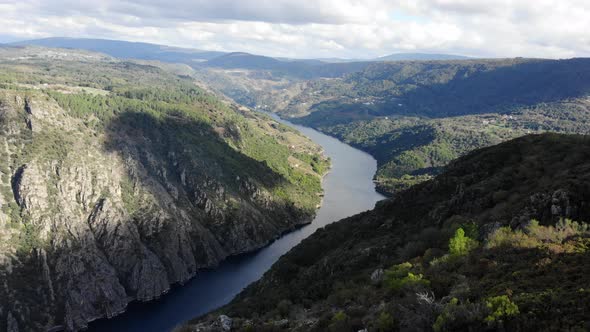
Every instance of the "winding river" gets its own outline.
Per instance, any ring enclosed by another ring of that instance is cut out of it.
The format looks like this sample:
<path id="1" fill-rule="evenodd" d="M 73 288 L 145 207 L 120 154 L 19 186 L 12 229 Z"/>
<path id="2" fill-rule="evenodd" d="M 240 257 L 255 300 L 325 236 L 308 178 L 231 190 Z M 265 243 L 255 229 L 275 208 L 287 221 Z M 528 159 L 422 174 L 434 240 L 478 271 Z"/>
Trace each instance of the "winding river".
<path id="1" fill-rule="evenodd" d="M 175 287 L 167 294 L 157 300 L 145 303 L 131 303 L 126 312 L 110 320 L 99 320 L 90 324 L 89 331 L 96 332 L 124 331 L 129 332 L 157 332 L 168 331 L 188 320 L 217 308 L 227 303 L 245 287 L 262 276 L 278 258 L 316 230 L 330 223 L 372 208 L 376 202 L 385 197 L 376 192 L 372 178 L 376 170 L 376 161 L 369 155 L 313 129 L 296 125 L 273 116 L 278 121 L 295 128 L 324 148 L 326 155 L 332 159 L 332 168 L 329 174 L 324 178 L 323 185 L 325 193 L 323 203 L 312 223 L 285 235 L 265 248 L 250 254 L 233 257 L 223 262 L 217 268 L 200 272 L 192 280 L 181 286 Z"/>

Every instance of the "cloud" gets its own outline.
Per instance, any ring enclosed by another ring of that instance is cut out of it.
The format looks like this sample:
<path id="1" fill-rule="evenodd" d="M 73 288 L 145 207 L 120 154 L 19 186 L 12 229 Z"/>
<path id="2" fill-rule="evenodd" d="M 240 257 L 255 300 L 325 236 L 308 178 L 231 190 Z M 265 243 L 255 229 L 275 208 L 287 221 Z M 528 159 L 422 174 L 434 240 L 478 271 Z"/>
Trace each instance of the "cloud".
<path id="1" fill-rule="evenodd" d="M 172 0 L 168 1 L 154 0 L 131 0 L 125 1 L 107 0 L 88 2 L 73 0 L 61 0 L 57 1 L 29 1 L 35 4 L 40 12 L 61 16 L 66 15 L 90 15 L 108 19 L 113 14 L 122 15 L 132 15 L 147 22 L 194 21 L 260 21 L 274 23 L 301 24 L 312 23 L 337 24 L 362 21 L 376 12 L 382 4 L 378 1 L 370 0 L 366 1 L 312 0 L 242 0 L 238 1 L 230 0 Z"/>
<path id="2" fill-rule="evenodd" d="M 22 39 L 58 36 L 105 38 L 151 42 L 177 46 L 230 51 L 241 51 L 278 56 L 303 57 L 372 57 L 389 53 L 411 51 L 459 53 L 468 55 L 493 57 L 506 56 L 561 57 L 590 56 L 590 2 L 586 0 L 536 0 L 499 0 L 495 1 L 457 0 L 183 0 L 97 0 L 90 2 L 75 0 L 0 0 L 0 19 L 5 39 Z"/>

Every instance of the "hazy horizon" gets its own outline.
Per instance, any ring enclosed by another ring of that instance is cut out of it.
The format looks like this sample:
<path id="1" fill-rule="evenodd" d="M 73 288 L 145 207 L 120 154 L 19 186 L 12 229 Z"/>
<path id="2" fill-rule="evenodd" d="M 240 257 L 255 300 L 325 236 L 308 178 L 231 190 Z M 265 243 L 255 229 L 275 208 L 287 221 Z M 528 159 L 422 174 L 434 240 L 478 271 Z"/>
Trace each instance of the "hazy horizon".
<path id="1" fill-rule="evenodd" d="M 130 43 L 147 44 L 165 47 L 169 47 L 172 49 L 183 49 L 201 51 L 216 51 L 205 49 L 188 47 L 184 46 L 175 46 L 159 43 L 155 43 L 139 41 L 118 39 L 98 38 L 74 37 L 69 37 L 59 36 L 34 39 L 11 39 L 3 40 L 0 34 L 0 44 L 11 45 L 17 44 L 21 45 L 25 45 L 29 42 L 36 42 L 48 40 L 69 40 L 94 40 Z M 280 58 L 297 60 L 298 59 L 304 60 L 309 59 L 319 60 L 326 59 L 349 60 L 374 60 L 378 58 L 394 55 L 402 55 L 406 54 L 411 55 L 415 54 L 434 55 L 443 55 L 471 58 L 482 58 L 480 57 L 472 57 L 462 54 L 454 54 L 438 52 L 432 52 L 416 50 L 414 51 L 403 51 L 379 55 L 375 57 L 368 57 L 348 58 L 339 56 L 336 54 L 331 57 L 320 57 L 314 58 L 294 57 L 274 56 L 274 58 L 280 59 Z M 243 50 L 229 50 L 227 51 L 220 51 L 228 54 L 235 53 L 243 53 L 262 56 L 272 56 L 265 54 L 260 54 L 242 51 Z M 34 46 L 37 44 L 33 43 L 30 45 Z"/>

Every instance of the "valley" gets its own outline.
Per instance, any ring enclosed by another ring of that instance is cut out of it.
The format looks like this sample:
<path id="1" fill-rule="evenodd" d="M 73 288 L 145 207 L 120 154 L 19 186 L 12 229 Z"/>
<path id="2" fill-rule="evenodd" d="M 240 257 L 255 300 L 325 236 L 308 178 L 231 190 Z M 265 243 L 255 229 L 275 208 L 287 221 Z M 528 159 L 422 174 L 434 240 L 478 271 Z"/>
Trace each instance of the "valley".
<path id="1" fill-rule="evenodd" d="M 226 306 L 192 321 L 174 331 L 223 331 L 220 315 L 231 320 L 231 331 L 392 331 L 402 330 L 453 331 L 461 330 L 524 331 L 535 329 L 546 331 L 587 329 L 586 318 L 590 296 L 584 285 L 588 283 L 588 243 L 590 235 L 586 221 L 590 216 L 587 200 L 590 195 L 589 161 L 590 143 L 588 136 L 544 134 L 527 136 L 467 154 L 452 163 L 438 176 L 401 192 L 390 199 L 378 203 L 375 209 L 334 223 L 316 232 L 284 256 L 258 281 L 251 285 Z"/>
<path id="2" fill-rule="evenodd" d="M 228 257 L 253 251 L 266 246 L 282 234 L 311 222 L 321 201 L 321 180 L 331 166 L 322 148 L 296 131 L 265 116 L 224 101 L 196 87 L 192 81 L 172 75 L 156 67 L 132 63 L 91 52 L 37 48 L 0 47 L 0 137 L 2 141 L 0 236 L 2 240 L 0 274 L 2 281 L 0 304 L 3 317 L 22 330 L 42 330 L 57 327 L 73 330 L 84 329 L 89 321 L 121 314 L 131 300 L 148 301 L 168 292 L 172 284 L 185 283 L 201 269 L 214 267 Z"/>
<path id="3" fill-rule="evenodd" d="M 366 64 L 354 72 L 335 77 L 325 76 L 309 80 L 279 78 L 270 70 L 232 72 L 219 68 L 209 70 L 215 74 L 206 75 L 196 72 L 194 76 L 220 92 L 251 107 L 272 110 L 296 123 L 310 126 L 367 152 L 377 159 L 379 168 L 375 178 L 380 192 L 390 195 L 436 175 L 451 161 L 477 148 L 485 147 L 528 134 L 552 132 L 585 134 L 589 132 L 590 112 L 590 59 L 549 60 L 522 59 L 478 59 L 438 61 L 403 61 Z"/>
<path id="4" fill-rule="evenodd" d="M 590 60 L 583 58 L 560 60 L 520 58 L 478 59 L 442 54 L 409 54 L 357 61 L 277 58 L 240 52 L 214 52 L 141 43 L 57 38 L 33 42 L 42 46 L 0 45 L 0 143 L 4 141 L 0 169 L 0 318 L 7 331 L 80 330 L 89 327 L 91 331 L 269 331 L 528 330 L 585 330 L 587 306 L 588 244 L 588 137 L 590 130 Z"/>
<path id="5" fill-rule="evenodd" d="M 199 271 L 196 277 L 157 300 L 149 303 L 132 304 L 126 312 L 112 319 L 98 321 L 91 324 L 89 331 L 113 331 L 122 330 L 130 332 L 143 332 L 171 330 L 199 314 L 204 314 L 226 304 L 249 284 L 259 279 L 279 258 L 316 231 L 335 221 L 373 208 L 376 202 L 384 198 L 375 192 L 372 178 L 376 170 L 376 162 L 372 157 L 317 131 L 277 119 L 280 123 L 284 123 L 298 130 L 324 148 L 324 153 L 330 158 L 332 167 L 323 180 L 324 195 L 323 202 L 314 219 L 310 224 L 284 235 L 265 248 L 251 253 L 230 258 L 213 269 Z"/>

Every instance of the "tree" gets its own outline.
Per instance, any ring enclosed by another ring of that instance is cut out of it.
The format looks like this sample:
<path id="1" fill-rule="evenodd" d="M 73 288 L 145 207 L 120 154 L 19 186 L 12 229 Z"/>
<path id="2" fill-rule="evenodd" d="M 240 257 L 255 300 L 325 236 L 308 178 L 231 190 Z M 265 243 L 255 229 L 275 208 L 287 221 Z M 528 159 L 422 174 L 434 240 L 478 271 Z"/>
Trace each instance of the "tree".
<path id="1" fill-rule="evenodd" d="M 384 332 L 393 331 L 395 328 L 395 321 L 393 317 L 389 313 L 385 312 L 381 312 L 378 319 L 377 324 L 377 330 L 380 332 Z"/>
<path id="2" fill-rule="evenodd" d="M 486 307 L 492 312 L 485 319 L 486 322 L 490 324 L 497 322 L 502 323 L 504 319 L 513 316 L 517 315 L 520 313 L 517 305 L 509 299 L 507 295 L 503 295 L 501 296 L 491 297 L 486 300 Z"/>
<path id="3" fill-rule="evenodd" d="M 465 236 L 465 232 L 462 228 L 458 228 L 455 233 L 455 234 L 449 241 L 449 252 L 451 256 L 462 256 L 467 254 L 478 245 L 477 241 Z"/>

